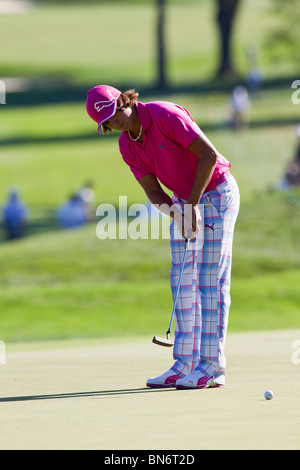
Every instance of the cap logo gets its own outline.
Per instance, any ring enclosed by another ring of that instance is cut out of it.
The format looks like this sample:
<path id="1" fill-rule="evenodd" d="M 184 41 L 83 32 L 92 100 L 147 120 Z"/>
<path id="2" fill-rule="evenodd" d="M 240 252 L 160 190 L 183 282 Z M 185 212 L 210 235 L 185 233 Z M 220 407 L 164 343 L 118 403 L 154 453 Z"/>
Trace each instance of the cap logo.
<path id="1" fill-rule="evenodd" d="M 106 90 L 107 94 L 109 95 L 111 99 L 108 101 L 99 101 L 94 104 L 94 109 L 95 107 L 96 111 L 100 112 L 103 108 L 111 106 L 114 103 L 115 99 L 111 93 L 111 91 L 110 90 Z"/>

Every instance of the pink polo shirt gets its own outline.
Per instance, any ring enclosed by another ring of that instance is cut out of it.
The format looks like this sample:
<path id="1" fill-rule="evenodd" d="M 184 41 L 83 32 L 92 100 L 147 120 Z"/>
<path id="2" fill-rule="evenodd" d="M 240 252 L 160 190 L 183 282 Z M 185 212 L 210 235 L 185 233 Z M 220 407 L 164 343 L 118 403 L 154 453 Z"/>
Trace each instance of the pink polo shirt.
<path id="1" fill-rule="evenodd" d="M 154 175 L 163 185 L 174 193 L 180 199 L 187 200 L 191 193 L 195 178 L 198 161 L 198 157 L 187 149 L 200 133 L 199 128 L 187 110 L 175 104 L 168 102 L 158 101 L 146 103 L 137 102 L 136 107 L 143 129 L 143 142 L 132 141 L 127 132 L 122 132 L 119 141 L 119 146 L 123 159 L 129 166 L 133 174 L 137 180 L 150 174 Z M 223 156 L 219 156 L 214 172 L 206 191 L 210 189 L 211 184 L 230 168 L 231 164 Z"/>

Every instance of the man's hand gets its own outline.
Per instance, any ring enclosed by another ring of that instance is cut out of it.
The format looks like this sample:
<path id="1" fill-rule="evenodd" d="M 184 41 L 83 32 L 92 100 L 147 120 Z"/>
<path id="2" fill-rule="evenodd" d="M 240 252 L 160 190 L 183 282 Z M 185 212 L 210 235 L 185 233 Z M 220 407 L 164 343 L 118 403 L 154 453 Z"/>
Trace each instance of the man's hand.
<path id="1" fill-rule="evenodd" d="M 201 223 L 202 219 L 198 205 L 185 204 L 184 209 L 184 213 L 177 213 L 174 218 L 177 225 L 181 234 L 184 238 L 192 240 L 196 238 L 196 236 L 199 232 L 201 227 Z"/>

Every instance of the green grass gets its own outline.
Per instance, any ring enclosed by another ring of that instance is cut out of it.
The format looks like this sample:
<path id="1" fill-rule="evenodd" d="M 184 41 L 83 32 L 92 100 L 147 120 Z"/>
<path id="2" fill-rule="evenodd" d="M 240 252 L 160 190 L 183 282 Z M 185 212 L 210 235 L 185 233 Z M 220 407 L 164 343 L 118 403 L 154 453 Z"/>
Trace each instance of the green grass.
<path id="1" fill-rule="evenodd" d="M 2 315 L 0 319 L 1 338 L 8 341 L 41 340 L 55 338 L 164 334 L 172 308 L 168 276 L 170 265 L 168 240 L 112 240 L 100 241 L 96 236 L 94 224 L 86 228 L 70 232 L 57 232 L 33 236 L 16 243 L 2 244 L 0 250 L 2 268 L 0 275 L 2 290 L 0 299 Z M 230 331 L 239 331 L 290 328 L 299 328 L 299 311 L 300 295 L 298 287 L 300 279 L 299 209 L 295 213 L 283 195 L 271 194 L 259 197 L 258 201 L 242 208 L 239 222 L 236 230 L 232 279 L 232 299 Z"/>
<path id="2" fill-rule="evenodd" d="M 129 204 L 144 201 L 144 195 L 139 186 L 135 185 L 126 165 L 122 161 L 118 151 L 117 136 L 97 138 L 95 126 L 86 114 L 84 102 L 77 104 L 57 104 L 32 107 L 5 107 L 0 117 L 3 140 L 11 140 L 12 144 L 3 147 L 0 156 L 0 183 L 3 190 L 0 201 L 5 199 L 5 188 L 15 184 L 19 186 L 26 201 L 32 206 L 55 208 L 87 179 L 94 179 L 97 204 L 103 201 L 117 204 L 119 195 L 127 195 Z M 267 124 L 274 119 L 295 119 L 298 109 L 290 100 L 289 90 L 263 92 L 261 98 L 253 101 L 249 121 L 258 125 L 239 134 L 219 128 L 229 117 L 228 94 L 220 93 L 203 95 L 191 94 L 174 94 L 162 96 L 159 99 L 168 99 L 188 108 L 200 126 L 207 127 L 207 134 L 212 140 L 220 152 L 232 162 L 233 171 L 240 185 L 243 200 L 273 184 L 280 178 L 287 162 L 294 153 L 295 139 L 295 126 L 273 126 Z M 24 144 L 14 145 L 14 140 L 23 139 Z M 148 102 L 151 98 L 142 94 L 140 99 Z"/>
<path id="3" fill-rule="evenodd" d="M 60 105 L 7 109 L 1 122 L 6 126 L 6 137 L 17 135 L 28 140 L 28 144 L 3 146 L 0 158 L 1 169 L 0 182 L 3 190 L 12 184 L 18 184 L 31 211 L 30 237 L 15 243 L 0 245 L 1 270 L 0 281 L 3 288 L 0 297 L 1 312 L 5 312 L 0 319 L 1 338 L 8 341 L 38 340 L 56 338 L 146 334 L 164 334 L 172 307 L 169 283 L 170 254 L 167 240 L 114 240 L 100 241 L 96 236 L 96 221 L 85 229 L 72 232 L 60 232 L 54 219 L 56 207 L 88 177 L 94 179 L 97 204 L 107 202 L 117 205 L 120 195 L 127 195 L 128 204 L 145 201 L 145 196 L 119 155 L 116 137 L 88 138 L 96 131 L 85 115 L 84 105 Z M 276 93 L 270 92 L 263 95 L 261 101 L 255 102 L 253 112 L 263 124 L 240 133 L 217 127 L 226 112 L 226 95 L 220 93 L 203 97 L 188 95 L 171 95 L 166 98 L 187 105 L 199 123 L 203 121 L 209 128 L 207 134 L 222 153 L 230 159 L 233 173 L 240 184 L 242 204 L 235 235 L 232 280 L 232 299 L 230 331 L 239 331 L 298 327 L 300 266 L 299 233 L 299 207 L 292 205 L 288 196 L 270 190 L 282 174 L 286 164 L 293 154 L 295 142 L 295 126 L 268 126 L 268 122 L 280 105 L 287 113 L 293 109 L 285 92 Z M 40 216 L 47 218 L 52 232 L 43 233 L 34 226 Z M 56 137 L 68 136 L 70 140 L 61 143 Z M 48 143 L 38 142 L 35 138 L 48 138 Z M 79 134 L 84 136 L 80 141 L 71 140 Z"/>
<path id="4" fill-rule="evenodd" d="M 12 185 L 17 185 L 30 209 L 29 236 L 16 243 L 0 243 L 0 338 L 5 341 L 47 340 L 58 338 L 164 334 L 169 321 L 172 305 L 169 284 L 170 254 L 167 240 L 99 240 L 96 235 L 97 220 L 81 230 L 66 232 L 59 231 L 55 215 L 56 208 L 87 179 L 94 180 L 97 205 L 104 202 L 118 205 L 120 195 L 127 196 L 128 206 L 137 202 L 145 202 L 145 195 L 122 160 L 118 150 L 117 136 L 97 138 L 95 127 L 86 114 L 84 102 L 12 107 L 1 105 L 0 204 L 4 202 L 7 189 Z M 272 189 L 283 173 L 287 163 L 294 154 L 296 124 L 300 108 L 291 103 L 291 88 L 264 90 L 259 98 L 252 101 L 249 129 L 236 134 L 225 126 L 229 114 L 229 93 L 219 92 L 200 94 L 187 92 L 156 96 L 143 95 L 142 89 L 152 82 L 155 75 L 153 33 L 155 14 L 149 2 L 132 5 L 49 6 L 37 9 L 29 15 L 0 17 L 0 38 L 6 45 L 2 52 L 3 74 L 25 76 L 44 74 L 57 77 L 57 85 L 70 82 L 80 84 L 86 89 L 88 83 L 120 81 L 141 87 L 141 100 L 166 99 L 185 106 L 223 155 L 229 159 L 241 191 L 241 210 L 236 227 L 232 276 L 232 303 L 229 330 L 234 331 L 292 328 L 299 328 L 300 242 L 299 195 L 275 193 Z M 210 77 L 215 66 L 216 35 L 209 21 L 212 14 L 211 1 L 170 4 L 168 21 L 169 71 L 174 84 L 197 83 Z M 261 40 L 273 21 L 268 15 L 269 2 L 244 1 L 237 29 L 236 60 L 241 71 L 246 71 L 245 48 L 254 38 Z M 113 14 L 116 24 L 134 25 L 111 37 L 108 20 Z M 263 50 L 261 59 L 267 76 L 274 76 L 267 52 Z M 279 68 L 292 71 L 293 65 L 281 63 Z M 99 29 L 99 17 L 106 19 Z"/>
<path id="5" fill-rule="evenodd" d="M 152 84 L 156 74 L 156 45 L 155 36 L 156 14 L 154 2 L 134 2 L 64 5 L 41 5 L 26 15 L 0 15 L 0 42 L 6 46 L 1 49 L 1 76 L 43 76 L 47 80 L 52 77 L 58 83 L 94 83 L 110 81 L 127 82 L 133 86 L 137 83 Z M 166 41 L 168 48 L 169 77 L 172 83 L 192 83 L 210 79 L 216 68 L 218 52 L 218 37 L 215 21 L 215 3 L 201 0 L 189 2 L 168 2 L 166 19 Z M 270 15 L 271 0 L 243 0 L 235 30 L 234 52 L 236 65 L 241 74 L 246 73 L 248 67 L 246 53 L 247 48 L 255 43 L 260 45 L 259 65 L 262 66 L 266 77 L 271 77 L 295 73 L 299 70 L 293 61 L 282 57 L 275 70 L 264 43 L 267 34 L 278 20 Z M 112 19 L 117 28 L 112 28 Z"/>
<path id="6" fill-rule="evenodd" d="M 169 256 L 168 241 L 153 241 L 109 240 L 104 242 L 97 239 L 94 228 L 89 227 L 79 231 L 40 235 L 9 246 L 2 245 L 3 265 L 1 284 L 5 288 L 1 295 L 1 304 L 4 311 L 8 312 L 8 316 L 4 315 L 0 319 L 2 337 L 11 340 L 19 340 L 58 337 L 97 336 L 147 333 L 151 327 L 160 326 L 161 316 L 170 310 L 170 297 L 167 290 Z"/>
<path id="7" fill-rule="evenodd" d="M 246 278 L 234 277 L 232 285 L 232 300 L 233 302 L 230 317 L 229 331 L 233 331 L 276 330 L 280 329 L 299 328 L 300 321 L 299 316 L 300 295 L 298 287 L 300 279 L 299 265 L 293 269 L 286 263 L 287 267 L 281 271 L 271 271 L 267 274 Z"/>
<path id="8" fill-rule="evenodd" d="M 1 140 L 8 139 L 22 139 L 33 140 L 40 138 L 56 139 L 81 135 L 90 135 L 95 137 L 96 127 L 85 112 L 85 98 L 80 103 L 64 103 L 36 106 L 10 107 L 8 97 L 8 105 L 1 108 L 0 120 L 1 132 Z M 204 94 L 181 92 L 149 96 L 137 87 L 141 101 L 148 101 L 155 99 L 166 99 L 177 103 L 189 109 L 194 118 L 200 125 L 218 128 L 230 117 L 230 92 L 208 92 Z M 293 90 L 288 87 L 283 89 L 265 90 L 257 97 L 252 99 L 249 114 L 250 121 L 258 127 L 261 123 L 264 127 L 269 123 L 283 123 L 287 120 L 297 120 L 299 116 L 299 107 L 293 104 L 291 100 Z M 83 90 L 84 96 L 87 90 L 86 86 Z M 285 130 L 279 128 L 279 133 Z M 294 132 L 288 132 L 293 137 Z"/>

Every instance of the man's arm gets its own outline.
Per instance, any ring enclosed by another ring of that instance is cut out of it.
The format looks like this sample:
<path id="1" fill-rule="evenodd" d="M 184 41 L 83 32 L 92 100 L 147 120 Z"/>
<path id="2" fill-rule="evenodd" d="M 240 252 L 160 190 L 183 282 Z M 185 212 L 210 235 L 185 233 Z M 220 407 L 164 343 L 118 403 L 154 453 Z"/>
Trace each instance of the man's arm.
<path id="1" fill-rule="evenodd" d="M 148 198 L 153 205 L 162 206 L 161 210 L 164 209 L 163 205 L 167 205 L 165 207 L 167 210 L 163 212 L 170 214 L 168 211 L 167 207 L 171 208 L 174 204 L 168 194 L 164 191 L 159 182 L 155 176 L 150 174 L 138 180 L 139 184 L 141 185 L 145 192 Z"/>
<path id="2" fill-rule="evenodd" d="M 178 223 L 180 230 L 183 236 L 183 215 L 181 211 L 177 208 L 168 194 L 164 191 L 156 177 L 153 175 L 148 175 L 138 180 L 139 183 L 142 187 L 151 203 L 157 207 L 160 211 L 168 216 L 173 218 Z"/>
<path id="3" fill-rule="evenodd" d="M 198 204 L 202 195 L 210 180 L 216 165 L 217 161 L 218 153 L 211 143 L 205 136 L 204 134 L 200 134 L 192 143 L 189 147 L 189 150 L 195 154 L 198 158 L 198 163 L 195 178 L 194 184 L 190 195 L 187 201 L 187 204 L 191 204 L 194 206 Z"/>

